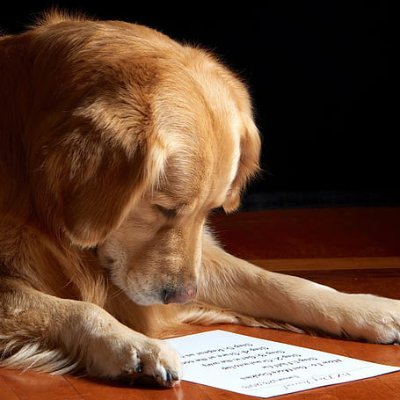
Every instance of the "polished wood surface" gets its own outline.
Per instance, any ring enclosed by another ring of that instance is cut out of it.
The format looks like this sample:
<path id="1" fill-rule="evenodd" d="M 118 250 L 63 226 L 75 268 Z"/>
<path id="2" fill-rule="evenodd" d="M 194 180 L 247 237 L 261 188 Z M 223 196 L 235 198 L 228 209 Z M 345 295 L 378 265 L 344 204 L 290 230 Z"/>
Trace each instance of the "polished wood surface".
<path id="1" fill-rule="evenodd" d="M 256 212 L 240 213 L 227 216 L 220 214 L 215 215 L 212 220 L 217 235 L 228 250 L 239 257 L 253 260 L 272 259 L 316 259 L 337 258 L 400 257 L 400 207 L 383 207 L 381 208 L 337 208 L 273 210 Z"/>
<path id="2" fill-rule="evenodd" d="M 222 242 L 226 243 L 230 251 L 248 259 L 259 260 L 266 266 L 278 267 L 273 269 L 284 269 L 286 273 L 298 275 L 349 292 L 367 292 L 400 299 L 400 208 L 340 209 L 266 211 L 258 213 L 244 213 L 226 217 L 215 215 L 213 222 Z M 208 387 L 184 382 L 172 389 L 126 387 L 114 383 L 73 376 L 55 376 L 31 372 L 25 372 L 2 369 L 0 373 L 0 400 L 143 400 L 147 399 L 168 400 L 244 400 L 250 397 Z M 400 366 L 400 346 L 377 345 L 270 330 L 225 325 L 207 328 L 192 326 L 181 334 L 193 333 L 211 329 L 223 329 L 247 335 L 311 348 L 384 364 Z M 316 389 L 278 397 L 283 400 L 400 400 L 400 372 L 374 378 Z M 283 262 L 284 268 L 278 268 Z"/>

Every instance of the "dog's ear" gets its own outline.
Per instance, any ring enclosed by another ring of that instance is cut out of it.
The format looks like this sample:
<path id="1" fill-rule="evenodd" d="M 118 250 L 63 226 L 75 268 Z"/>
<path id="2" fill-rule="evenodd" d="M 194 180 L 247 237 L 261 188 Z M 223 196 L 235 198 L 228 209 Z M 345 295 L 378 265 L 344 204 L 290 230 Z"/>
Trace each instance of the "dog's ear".
<path id="1" fill-rule="evenodd" d="M 240 142 L 240 156 L 238 170 L 224 203 L 223 206 L 224 211 L 228 213 L 234 211 L 239 207 L 241 194 L 250 178 L 254 177 L 259 171 L 259 160 L 261 148 L 261 142 L 259 132 L 253 120 L 252 116 L 244 112 L 242 118 L 244 129 Z"/>
<path id="2" fill-rule="evenodd" d="M 144 130 L 147 126 L 142 120 L 139 124 L 136 116 L 132 116 L 132 107 L 129 112 L 119 105 L 105 104 L 98 102 L 76 113 L 64 123 L 59 124 L 57 137 L 47 149 L 47 154 L 41 168 L 44 173 L 47 187 L 51 187 L 52 197 L 57 205 L 55 212 L 73 243 L 86 247 L 94 246 L 104 240 L 109 233 L 120 225 L 131 209 L 151 183 L 162 166 L 162 161 L 159 152 L 153 158 L 155 145 L 148 146 L 148 135 Z M 57 220 L 55 225 L 61 223 Z"/>

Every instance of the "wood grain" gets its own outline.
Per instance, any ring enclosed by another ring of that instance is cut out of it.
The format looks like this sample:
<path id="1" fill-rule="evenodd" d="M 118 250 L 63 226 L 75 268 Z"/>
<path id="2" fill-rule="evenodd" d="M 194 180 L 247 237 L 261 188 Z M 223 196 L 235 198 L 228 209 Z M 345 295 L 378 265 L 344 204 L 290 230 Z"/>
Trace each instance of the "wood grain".
<path id="1" fill-rule="evenodd" d="M 269 270 L 278 271 L 289 271 L 302 270 L 307 271 L 320 270 L 357 269 L 376 269 L 377 267 L 386 269 L 391 268 L 400 269 L 400 257 L 338 257 L 336 258 L 311 258 L 289 259 L 262 259 L 248 260 L 252 263 Z"/>
<path id="2" fill-rule="evenodd" d="M 400 257 L 400 207 L 378 207 L 374 208 L 333 208 L 309 209 L 270 210 L 266 211 L 238 213 L 227 216 L 220 214 L 214 215 L 209 221 L 224 247 L 232 253 L 240 257 L 252 260 L 281 259 L 312 259 L 316 258 L 325 259 L 356 257 Z"/>

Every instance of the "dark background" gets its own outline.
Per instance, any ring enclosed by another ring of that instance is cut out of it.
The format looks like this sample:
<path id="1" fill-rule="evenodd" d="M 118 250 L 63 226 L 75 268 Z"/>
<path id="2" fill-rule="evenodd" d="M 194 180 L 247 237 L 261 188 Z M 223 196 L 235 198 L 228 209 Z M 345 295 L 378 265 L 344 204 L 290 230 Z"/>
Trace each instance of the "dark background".
<path id="1" fill-rule="evenodd" d="M 117 19 L 145 24 L 158 29 L 177 40 L 200 44 L 218 54 L 225 63 L 240 74 L 248 84 L 254 101 L 257 122 L 263 137 L 262 176 L 250 186 L 243 205 L 244 209 L 254 209 L 278 207 L 310 207 L 356 205 L 400 205 L 399 164 L 399 148 L 395 141 L 395 132 L 399 131 L 394 111 L 393 81 L 391 71 L 394 38 L 390 33 L 389 15 L 390 11 L 386 2 L 350 2 L 312 1 L 296 2 L 276 1 L 257 7 L 243 2 L 240 9 L 232 5 L 223 11 L 216 10 L 213 3 L 194 3 L 185 7 L 172 4 L 161 6 L 148 2 L 146 6 L 137 2 L 112 1 L 104 5 L 91 1 L 36 1 L 26 3 L 16 2 L 13 9 L 9 7 L 0 11 L 0 26 L 4 33 L 16 33 L 31 23 L 40 12 L 54 5 L 66 10 L 81 11 L 101 19 Z"/>

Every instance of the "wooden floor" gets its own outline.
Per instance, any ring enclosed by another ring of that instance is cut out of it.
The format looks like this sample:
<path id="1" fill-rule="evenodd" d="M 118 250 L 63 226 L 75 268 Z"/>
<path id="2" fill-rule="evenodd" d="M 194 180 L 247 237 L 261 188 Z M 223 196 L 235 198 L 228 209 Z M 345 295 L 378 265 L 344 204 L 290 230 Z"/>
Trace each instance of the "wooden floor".
<path id="1" fill-rule="evenodd" d="M 213 222 L 221 241 L 227 244 L 227 248 L 234 253 L 264 266 L 304 277 L 349 292 L 368 292 L 400 299 L 400 208 L 368 208 L 358 209 L 341 208 L 335 209 L 268 211 L 256 213 L 244 213 L 226 217 L 218 215 L 214 217 Z M 146 399 L 169 400 L 233 400 L 246 399 L 250 397 L 185 382 L 172 389 L 146 389 L 119 386 L 105 382 L 70 376 L 54 376 L 29 372 L 12 371 L 3 369 L 0 373 L 0 400 L 142 400 Z M 184 333 L 203 331 L 209 329 L 223 329 L 252 336 L 311 348 L 384 364 L 400 366 L 400 346 L 376 345 L 269 330 L 230 326 L 225 325 L 211 328 L 194 327 Z M 400 372 L 374 378 L 307 391 L 278 397 L 283 400 L 393 400 L 400 399 Z"/>

